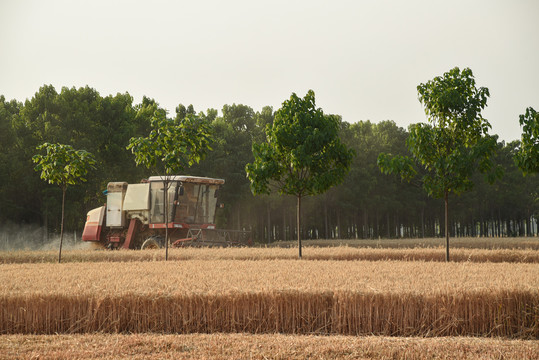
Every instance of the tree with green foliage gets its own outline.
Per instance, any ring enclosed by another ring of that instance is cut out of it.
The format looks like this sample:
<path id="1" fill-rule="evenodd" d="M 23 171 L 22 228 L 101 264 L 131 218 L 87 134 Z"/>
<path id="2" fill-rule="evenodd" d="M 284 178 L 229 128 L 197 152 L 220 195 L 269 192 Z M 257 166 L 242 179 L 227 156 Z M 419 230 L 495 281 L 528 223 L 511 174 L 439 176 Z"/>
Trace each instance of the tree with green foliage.
<path id="1" fill-rule="evenodd" d="M 141 170 L 130 165 L 132 154 L 125 147 L 131 137 L 138 136 L 149 132 L 150 117 L 154 110 L 147 111 L 144 106 L 148 99 L 144 97 L 142 105 L 135 107 L 131 96 L 127 93 L 103 97 L 94 89 L 87 86 L 79 88 L 62 87 L 59 93 L 50 85 L 45 85 L 31 98 L 26 100 L 18 115 L 12 117 L 12 126 L 14 137 L 12 162 L 21 168 L 13 172 L 14 183 L 35 189 L 31 196 L 20 194 L 16 197 L 10 194 L 6 200 L 12 211 L 25 221 L 30 222 L 40 219 L 45 230 L 53 227 L 60 228 L 60 195 L 56 193 L 58 189 L 49 187 L 37 177 L 31 176 L 33 165 L 31 159 L 37 146 L 44 143 L 70 144 L 76 149 L 84 149 L 92 154 L 100 165 L 88 181 L 70 190 L 70 201 L 66 204 L 64 224 L 65 229 L 75 230 L 84 224 L 85 217 L 79 216 L 101 202 L 102 190 L 111 179 L 111 173 L 117 178 L 130 182 L 138 181 L 145 175 Z"/>
<path id="2" fill-rule="evenodd" d="M 0 94 L 0 202 L 4 211 L 0 211 L 0 222 L 4 222 L 8 214 L 11 216 L 16 215 L 14 209 L 16 201 L 12 201 L 12 197 L 18 184 L 13 182 L 15 174 L 20 166 L 20 161 L 21 154 L 17 151 L 16 146 L 18 139 L 17 135 L 14 129 L 14 120 L 18 117 L 22 104 L 14 100 L 10 101 L 6 101 L 4 96 Z"/>
<path id="3" fill-rule="evenodd" d="M 245 165 L 253 161 L 252 145 L 254 141 L 261 141 L 264 137 L 265 124 L 273 121 L 273 111 L 271 107 L 266 107 L 259 113 L 254 111 L 251 107 L 241 104 L 223 105 L 221 110 L 222 116 L 217 116 L 217 110 L 208 109 L 206 116 L 211 119 L 214 132 L 214 140 L 211 145 L 213 150 L 206 160 L 192 169 L 200 175 L 226 179 L 218 198 L 226 205 L 216 213 L 216 220 L 217 226 L 223 228 L 250 229 L 255 236 L 260 230 L 260 216 L 257 210 L 265 200 L 258 198 L 254 198 L 250 190 L 250 183 L 246 176 Z"/>
<path id="4" fill-rule="evenodd" d="M 365 238 L 384 236 L 389 237 L 398 237 L 397 230 L 389 225 L 394 220 L 398 213 L 405 214 L 412 212 L 419 214 L 422 210 L 412 211 L 410 207 L 416 203 L 411 197 L 407 198 L 410 194 L 410 187 L 381 174 L 376 164 L 377 157 L 382 152 L 388 152 L 398 155 L 407 155 L 405 141 L 408 135 L 404 129 L 398 127 L 393 121 L 383 121 L 375 125 L 369 121 L 360 121 L 348 126 L 342 137 L 346 144 L 356 151 L 357 156 L 353 160 L 350 172 L 343 184 L 339 188 L 339 197 L 335 207 L 339 211 L 344 208 L 346 214 L 356 214 L 359 223 L 358 236 Z M 368 223 L 376 222 L 379 226 L 371 228 Z M 379 233 L 383 226 L 386 232 Z M 407 204 L 407 210 L 403 209 L 403 204 Z M 390 214 L 396 214 L 390 218 Z"/>
<path id="5" fill-rule="evenodd" d="M 303 99 L 293 93 L 289 100 L 284 101 L 281 108 L 276 112 L 273 123 L 266 127 L 266 142 L 253 144 L 252 151 L 255 158 L 254 162 L 246 165 L 247 176 L 251 184 L 251 189 L 254 194 L 270 194 L 270 188 L 276 188 L 280 194 L 294 195 L 297 199 L 296 217 L 299 257 L 302 258 L 301 233 L 301 201 L 304 196 L 320 194 L 337 184 L 342 182 L 349 170 L 353 156 L 353 151 L 349 149 L 340 141 L 339 134 L 341 118 L 334 115 L 325 115 L 321 108 L 315 108 L 315 93 L 310 89 Z"/>
<path id="6" fill-rule="evenodd" d="M 156 175 L 161 175 L 163 182 L 163 192 L 167 193 L 169 186 L 168 176 L 178 173 L 202 160 L 210 149 L 211 133 L 211 125 L 207 118 L 188 113 L 181 119 L 179 115 L 174 119 L 167 118 L 165 110 L 157 109 L 151 120 L 151 131 L 147 137 L 137 137 L 131 138 L 127 147 L 135 156 L 136 165 L 143 165 L 150 169 L 157 171 Z M 168 196 L 165 195 L 165 241 L 166 253 L 165 260 L 168 260 L 168 241 Z"/>
<path id="7" fill-rule="evenodd" d="M 37 164 L 34 169 L 41 172 L 41 179 L 60 186 L 62 193 L 62 205 L 61 226 L 59 255 L 58 262 L 61 263 L 61 254 L 63 239 L 65 200 L 66 191 L 69 185 L 75 185 L 86 180 L 85 176 L 90 169 L 94 168 L 95 160 L 92 154 L 84 150 L 74 150 L 72 146 L 68 145 L 45 143 L 37 147 L 37 150 L 46 150 L 46 155 L 38 154 L 33 156 L 33 162 Z"/>
<path id="8" fill-rule="evenodd" d="M 525 173 L 539 173 L 539 112 L 535 111 L 532 107 L 527 107 L 525 114 L 520 115 L 519 120 L 520 124 L 523 129 L 523 132 L 521 138 L 521 144 L 515 157 L 518 167 Z"/>
<path id="9" fill-rule="evenodd" d="M 177 120 L 181 120 L 185 118 L 188 115 L 196 115 L 193 105 L 191 104 L 186 108 L 183 104 L 179 104 L 176 108 L 176 118 Z"/>
<path id="10" fill-rule="evenodd" d="M 63 87 L 57 92 L 53 86 L 45 85 L 25 101 L 7 100 L 0 95 L 0 236 L 0 248 L 11 249 L 20 245 L 2 234 L 12 234 L 29 225 L 61 233 L 61 188 L 42 181 L 34 170 L 32 159 L 38 145 L 45 143 L 69 144 L 76 149 L 84 149 L 94 155 L 99 166 L 81 185 L 69 187 L 69 197 L 65 205 L 64 232 L 77 231 L 83 226 L 85 218 L 82 214 L 102 204 L 102 189 L 112 180 L 134 183 L 149 175 L 146 167 L 129 164 L 134 154 L 125 147 L 131 138 L 149 135 L 151 120 L 160 106 L 154 99 L 143 97 L 141 103 L 135 104 L 128 92 L 102 97 L 96 90 L 86 86 L 78 88 Z M 356 120 L 352 125 L 342 121 L 339 136 L 341 141 L 357 153 L 342 184 L 333 187 L 320 196 L 302 198 L 301 238 L 358 238 L 444 236 L 444 207 L 439 199 L 430 196 L 419 186 L 411 186 L 397 177 L 383 175 L 376 163 L 381 152 L 412 157 L 405 143 L 410 133 L 389 121 L 374 123 Z M 217 226 L 223 228 L 250 229 L 254 239 L 261 241 L 296 238 L 296 197 L 281 196 L 275 191 L 269 196 L 253 196 L 244 166 L 254 162 L 252 143 L 266 142 L 265 128 L 274 122 L 274 111 L 268 107 L 258 112 L 243 104 L 223 105 L 222 110 L 209 109 L 207 115 L 196 113 L 212 124 L 213 133 L 210 145 L 214 150 L 204 160 L 188 169 L 190 175 L 208 176 L 227 179 L 219 198 L 227 205 L 216 212 Z M 500 142 L 493 162 L 504 168 L 504 178 L 490 186 L 478 170 L 470 179 L 475 184 L 473 189 L 458 197 L 451 191 L 449 236 L 536 236 L 539 211 L 539 174 L 530 171 L 525 177 L 515 161 L 515 154 L 521 149 L 520 140 L 509 143 Z M 180 120 L 195 113 L 193 106 L 179 106 L 170 117 Z M 23 246 L 42 246 L 47 236 L 44 231 L 41 236 L 32 236 Z M 419 174 L 412 183 L 418 185 L 426 170 L 417 162 L 415 168 Z"/>
<path id="11" fill-rule="evenodd" d="M 487 174 L 490 182 L 501 175 L 498 169 L 493 169 L 491 158 L 496 149 L 496 137 L 488 135 L 489 123 L 480 113 L 486 106 L 489 90 L 483 87 L 477 89 L 472 71 L 468 68 L 461 70 L 457 67 L 442 75 L 418 86 L 419 100 L 424 105 L 429 124 L 414 124 L 409 127 L 409 134 L 407 145 L 412 157 L 402 156 L 392 156 L 382 152 L 378 158 L 378 164 L 382 172 L 399 174 L 402 178 L 409 181 L 417 174 L 421 172 L 421 181 L 426 192 L 431 196 L 444 199 L 445 209 L 446 261 L 449 261 L 449 236 L 448 199 L 450 193 L 459 194 L 470 189 L 473 185 L 471 178 L 476 169 Z M 416 170 L 416 166 L 420 167 L 421 171 Z"/>

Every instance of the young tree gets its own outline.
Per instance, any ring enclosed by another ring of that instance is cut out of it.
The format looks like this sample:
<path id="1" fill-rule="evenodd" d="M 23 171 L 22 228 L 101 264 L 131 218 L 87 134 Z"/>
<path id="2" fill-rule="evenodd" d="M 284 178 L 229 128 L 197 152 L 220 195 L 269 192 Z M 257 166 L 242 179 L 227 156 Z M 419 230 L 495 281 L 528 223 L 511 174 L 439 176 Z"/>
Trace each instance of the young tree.
<path id="1" fill-rule="evenodd" d="M 529 106 L 526 110 L 525 114 L 520 115 L 519 120 L 520 124 L 523 128 L 520 148 L 515 156 L 518 167 L 525 173 L 539 173 L 539 113 Z"/>
<path id="2" fill-rule="evenodd" d="M 45 143 L 37 147 L 37 150 L 47 150 L 45 155 L 38 154 L 32 157 L 33 162 L 37 164 L 34 169 L 41 172 L 40 178 L 49 182 L 49 183 L 59 185 L 62 190 L 62 204 L 61 227 L 59 254 L 58 262 L 61 263 L 61 254 L 63 239 L 64 218 L 65 208 L 65 195 L 68 186 L 77 184 L 86 181 L 85 177 L 89 169 L 94 168 L 95 160 L 92 154 L 84 150 L 74 150 L 72 146 L 68 145 Z"/>
<path id="3" fill-rule="evenodd" d="M 294 195 L 297 199 L 297 235 L 300 259 L 302 257 L 301 234 L 301 201 L 303 196 L 320 194 L 337 184 L 342 182 L 349 169 L 353 156 L 353 151 L 348 149 L 340 140 L 338 135 L 340 122 L 340 117 L 333 115 L 324 115 L 323 110 L 315 107 L 315 93 L 310 89 L 303 99 L 293 93 L 289 100 L 284 101 L 281 108 L 275 113 L 274 121 L 266 127 L 266 142 L 253 144 L 254 162 L 246 165 L 247 176 L 251 183 L 251 189 L 254 194 L 270 194 L 270 187 L 277 189 L 280 194 Z"/>
<path id="4" fill-rule="evenodd" d="M 487 174 L 490 181 L 501 175 L 500 170 L 493 171 L 491 157 L 495 151 L 497 137 L 488 135 L 489 122 L 480 115 L 486 105 L 489 92 L 487 88 L 476 88 L 473 73 L 469 68 L 461 70 L 457 67 L 442 75 L 418 86 L 419 100 L 424 105 L 429 124 L 414 124 L 409 127 L 409 134 L 407 145 L 412 157 L 394 156 L 383 153 L 379 155 L 378 164 L 382 172 L 399 174 L 404 179 L 410 181 L 418 172 L 414 165 L 418 165 L 422 170 L 421 182 L 428 194 L 436 198 L 443 198 L 445 203 L 445 219 L 446 261 L 449 261 L 449 242 L 448 199 L 450 193 L 459 194 L 470 189 L 474 185 L 470 178 L 476 169 Z"/>
<path id="5" fill-rule="evenodd" d="M 210 148 L 211 130 L 210 122 L 203 117 L 188 113 L 183 118 L 177 117 L 173 119 L 167 118 L 164 110 L 159 109 L 154 112 L 151 122 L 151 130 L 148 137 L 138 137 L 130 139 L 128 147 L 135 156 L 136 165 L 143 165 L 150 169 L 156 170 L 162 176 L 164 196 L 165 218 L 165 241 L 166 253 L 165 260 L 168 260 L 168 196 L 166 196 L 169 187 L 168 176 L 184 170 L 203 159 Z"/>

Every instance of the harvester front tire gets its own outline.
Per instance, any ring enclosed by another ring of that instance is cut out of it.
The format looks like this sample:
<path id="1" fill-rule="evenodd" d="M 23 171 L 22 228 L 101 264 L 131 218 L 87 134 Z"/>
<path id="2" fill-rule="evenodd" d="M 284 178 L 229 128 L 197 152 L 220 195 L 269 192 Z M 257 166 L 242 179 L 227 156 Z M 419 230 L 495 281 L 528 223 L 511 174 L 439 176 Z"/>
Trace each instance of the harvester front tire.
<path id="1" fill-rule="evenodd" d="M 142 250 L 149 249 L 158 249 L 161 247 L 156 239 L 151 237 L 151 238 L 146 239 L 143 243 L 141 247 Z"/>

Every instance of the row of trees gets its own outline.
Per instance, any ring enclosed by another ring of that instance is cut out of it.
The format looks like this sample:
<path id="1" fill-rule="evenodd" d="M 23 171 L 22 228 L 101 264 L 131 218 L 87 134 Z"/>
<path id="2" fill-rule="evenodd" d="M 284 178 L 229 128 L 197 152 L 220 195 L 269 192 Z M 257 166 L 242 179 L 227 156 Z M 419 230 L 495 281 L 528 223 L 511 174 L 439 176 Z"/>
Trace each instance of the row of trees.
<path id="1" fill-rule="evenodd" d="M 92 153 L 96 160 L 95 169 L 89 172 L 86 183 L 69 189 L 66 207 L 66 229 L 80 231 L 83 226 L 86 212 L 105 201 L 102 191 L 109 181 L 125 181 L 135 183 L 150 175 L 147 169 L 135 166 L 135 158 L 127 147 L 131 138 L 144 137 L 150 133 L 152 118 L 159 108 L 158 102 L 145 97 L 140 104 L 135 104 L 128 93 L 104 97 L 92 88 L 63 88 L 59 93 L 51 86 L 44 86 L 31 98 L 22 103 L 0 98 L 0 222 L 41 224 L 50 232 L 60 231 L 61 223 L 61 189 L 41 182 L 32 162 L 37 147 L 46 142 L 68 144 Z M 418 183 L 403 182 L 397 175 L 382 175 L 377 163 L 379 153 L 385 153 L 405 157 L 412 155 L 405 143 L 411 134 L 391 121 L 374 122 L 360 121 L 351 124 L 341 121 L 338 116 L 332 116 L 343 144 L 356 152 L 350 163 L 350 171 L 341 184 L 319 195 L 307 197 L 303 202 L 303 223 L 299 231 L 303 238 L 384 238 L 441 236 L 444 232 L 444 200 L 428 197 Z M 194 115 L 212 125 L 211 150 L 205 159 L 188 170 L 189 175 L 216 177 L 226 179 L 220 200 L 226 207 L 218 210 L 218 225 L 222 228 L 251 229 L 256 240 L 264 242 L 297 238 L 295 197 L 274 195 L 253 196 L 245 170 L 246 164 L 254 163 L 253 144 L 266 141 L 266 126 L 274 123 L 275 113 L 270 106 L 256 112 L 244 104 L 223 105 L 220 116 L 215 108 L 197 114 L 192 106 L 178 105 L 173 118 L 182 119 Z M 471 175 L 475 187 L 461 196 L 453 198 L 449 232 L 453 236 L 528 236 L 537 234 L 537 226 L 539 182 L 532 171 L 525 177 L 517 167 L 513 158 L 521 148 L 519 142 L 496 142 L 491 165 L 502 168 L 504 175 L 491 185 L 477 172 Z"/>

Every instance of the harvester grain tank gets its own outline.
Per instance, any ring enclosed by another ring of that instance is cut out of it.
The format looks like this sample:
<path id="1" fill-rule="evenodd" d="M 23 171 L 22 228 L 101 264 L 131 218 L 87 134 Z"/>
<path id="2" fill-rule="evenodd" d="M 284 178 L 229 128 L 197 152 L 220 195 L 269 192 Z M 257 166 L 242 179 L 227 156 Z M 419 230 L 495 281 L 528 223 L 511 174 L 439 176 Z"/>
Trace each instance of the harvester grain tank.
<path id="1" fill-rule="evenodd" d="M 153 176 L 138 184 L 129 184 L 125 182 L 109 182 L 106 192 L 107 200 L 105 205 L 88 212 L 82 240 L 100 244 L 107 248 L 143 249 L 150 248 L 157 248 L 165 246 L 165 229 L 168 225 L 169 242 L 172 247 L 191 246 L 229 246 L 250 244 L 249 232 L 215 229 L 215 215 L 219 190 L 224 183 L 223 179 L 177 175 L 175 176 Z M 165 220 L 166 213 L 169 221 Z M 165 210 L 165 203 L 169 204 Z"/>

